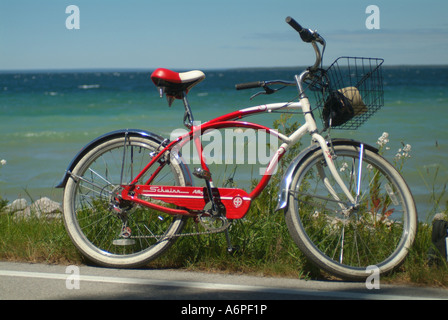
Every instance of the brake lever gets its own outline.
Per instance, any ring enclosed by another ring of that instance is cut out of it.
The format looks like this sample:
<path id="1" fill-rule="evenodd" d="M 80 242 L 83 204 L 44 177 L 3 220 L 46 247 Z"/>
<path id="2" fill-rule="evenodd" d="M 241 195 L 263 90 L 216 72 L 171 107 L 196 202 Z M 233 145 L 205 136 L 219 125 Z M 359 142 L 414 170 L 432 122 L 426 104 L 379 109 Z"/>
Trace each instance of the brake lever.
<path id="1" fill-rule="evenodd" d="M 286 86 L 281 87 L 277 89 L 274 89 L 270 88 L 266 85 L 265 84 L 262 88 L 265 90 L 256 93 L 250 97 L 250 101 L 251 100 L 258 96 L 258 95 L 265 94 L 269 95 L 274 93 L 284 88 Z"/>

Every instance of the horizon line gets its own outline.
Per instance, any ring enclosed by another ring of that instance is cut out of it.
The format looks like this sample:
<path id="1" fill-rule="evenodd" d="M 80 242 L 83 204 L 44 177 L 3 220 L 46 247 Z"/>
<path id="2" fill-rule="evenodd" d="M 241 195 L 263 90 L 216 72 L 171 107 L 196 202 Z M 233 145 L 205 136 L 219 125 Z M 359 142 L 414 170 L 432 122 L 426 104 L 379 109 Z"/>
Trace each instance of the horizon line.
<path id="1" fill-rule="evenodd" d="M 39 73 L 57 72 L 55 73 L 64 72 L 118 72 L 116 71 L 125 72 L 145 72 L 155 70 L 160 67 L 153 68 L 151 67 L 103 67 L 95 68 L 55 68 L 54 69 L 48 68 L 14 69 L 0 69 L 0 73 Z M 252 70 L 275 69 L 301 69 L 305 70 L 308 66 L 285 66 L 257 67 L 232 67 L 192 68 L 170 68 L 174 71 L 178 70 L 180 72 L 191 70 L 215 71 L 238 70 Z M 391 65 L 383 64 L 383 68 L 396 67 L 447 67 L 448 64 L 397 64 Z"/>

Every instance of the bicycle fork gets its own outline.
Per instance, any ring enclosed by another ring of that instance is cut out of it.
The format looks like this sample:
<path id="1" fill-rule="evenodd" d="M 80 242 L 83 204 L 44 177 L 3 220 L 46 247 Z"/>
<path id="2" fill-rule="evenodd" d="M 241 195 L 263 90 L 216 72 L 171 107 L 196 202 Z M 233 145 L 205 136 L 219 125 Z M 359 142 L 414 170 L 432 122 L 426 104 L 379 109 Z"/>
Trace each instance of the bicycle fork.
<path id="1" fill-rule="evenodd" d="M 364 144 L 360 143 L 359 154 L 359 159 L 356 181 L 356 198 L 354 198 L 341 178 L 333 162 L 333 156 L 324 139 L 320 135 L 316 135 L 316 139 L 319 143 L 323 151 L 324 157 L 327 165 L 336 182 L 340 187 L 351 203 L 351 205 L 342 202 L 326 176 L 322 166 L 317 167 L 319 174 L 325 186 L 331 195 L 337 202 L 343 213 L 347 218 L 351 211 L 350 209 L 357 207 L 361 190 L 361 180 L 364 149 Z M 345 225 L 343 223 L 340 238 L 340 242 L 339 263 L 343 263 L 344 255 L 345 233 Z"/>
<path id="2" fill-rule="evenodd" d="M 352 207 L 356 206 L 360 194 L 361 172 L 364 146 L 365 145 L 361 144 L 359 160 L 359 164 L 357 182 L 357 192 L 356 199 L 354 198 L 347 187 L 344 182 L 341 178 L 335 166 L 333 161 L 333 157 L 332 153 L 325 140 L 321 135 L 317 134 L 313 134 L 313 138 L 318 142 L 323 152 L 324 157 L 327 165 L 330 171 L 336 182 L 344 193 L 351 203 Z M 343 210 L 347 209 L 341 201 L 336 192 L 332 186 L 323 172 L 321 168 L 319 173 L 324 182 L 324 184 L 330 193 L 333 197 L 339 204 Z"/>

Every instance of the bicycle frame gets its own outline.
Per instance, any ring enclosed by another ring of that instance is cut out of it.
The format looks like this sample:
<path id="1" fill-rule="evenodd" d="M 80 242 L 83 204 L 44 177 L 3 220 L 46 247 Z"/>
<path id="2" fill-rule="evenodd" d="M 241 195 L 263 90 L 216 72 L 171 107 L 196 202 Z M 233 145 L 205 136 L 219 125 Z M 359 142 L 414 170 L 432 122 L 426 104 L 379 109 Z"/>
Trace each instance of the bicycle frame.
<path id="1" fill-rule="evenodd" d="M 164 158 L 167 152 L 176 152 L 187 142 L 193 140 L 199 157 L 202 170 L 209 171 L 203 152 L 200 136 L 208 130 L 226 128 L 241 128 L 261 130 L 278 138 L 283 142 L 272 157 L 261 179 L 254 189 L 248 195 L 244 190 L 235 188 L 213 188 L 212 179 L 210 179 L 210 185 L 213 189 L 208 192 L 213 198 L 217 197 L 223 203 L 227 210 L 226 217 L 232 219 L 241 219 L 249 209 L 251 200 L 258 196 L 268 183 L 280 160 L 290 147 L 299 141 L 306 133 L 310 133 L 314 141 L 318 143 L 322 149 L 331 172 L 342 189 L 353 203 L 356 202 L 340 178 L 332 161 L 331 153 L 324 138 L 318 133 L 316 123 L 312 115 L 308 98 L 303 94 L 299 102 L 275 103 L 246 108 L 219 117 L 197 126 L 192 123 L 189 132 L 179 137 L 165 146 L 128 185 L 123 185 L 122 199 L 134 202 L 147 207 L 167 213 L 194 216 L 203 209 L 206 203 L 211 200 L 205 188 L 188 186 L 184 187 L 172 186 L 168 187 L 151 185 L 151 183 L 164 164 Z M 305 118 L 305 123 L 288 137 L 268 127 L 254 123 L 236 120 L 255 114 L 280 110 L 301 109 Z M 189 210 L 166 207 L 140 199 L 139 196 L 147 196 L 183 207 Z M 155 163 L 161 163 L 145 184 L 136 184 Z M 301 86 L 301 81 L 306 71 L 300 76 L 296 76 L 296 81 L 299 91 L 303 93 Z M 188 114 L 192 114 L 188 104 L 184 98 L 184 103 Z"/>

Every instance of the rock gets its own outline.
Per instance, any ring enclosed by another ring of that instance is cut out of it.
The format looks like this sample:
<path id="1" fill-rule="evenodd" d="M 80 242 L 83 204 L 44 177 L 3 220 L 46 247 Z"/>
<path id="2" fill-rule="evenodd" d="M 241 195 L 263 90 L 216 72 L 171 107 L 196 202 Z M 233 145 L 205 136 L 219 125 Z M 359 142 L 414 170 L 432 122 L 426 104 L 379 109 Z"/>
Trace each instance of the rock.
<path id="1" fill-rule="evenodd" d="M 433 219 L 433 221 L 442 220 L 448 220 L 448 218 L 447 214 L 443 213 L 439 213 L 435 214 L 435 215 Z"/>
<path id="2" fill-rule="evenodd" d="M 15 200 L 11 203 L 6 206 L 5 208 L 5 212 L 10 213 L 16 213 L 16 212 L 25 210 L 28 207 L 28 203 L 26 199 L 22 198 Z"/>
<path id="3" fill-rule="evenodd" d="M 62 208 L 60 204 L 46 197 L 44 197 L 34 202 L 30 207 L 30 211 L 39 217 L 41 217 L 44 215 L 48 218 L 52 218 L 55 214 L 59 216 L 62 211 Z"/>
<path id="4" fill-rule="evenodd" d="M 7 206 L 11 206 L 10 213 L 14 213 L 15 217 L 20 218 L 28 218 L 32 217 L 52 219 L 61 217 L 62 208 L 60 203 L 53 201 L 47 197 L 43 197 L 38 200 L 28 206 L 28 205 L 25 199 L 19 199 Z"/>

